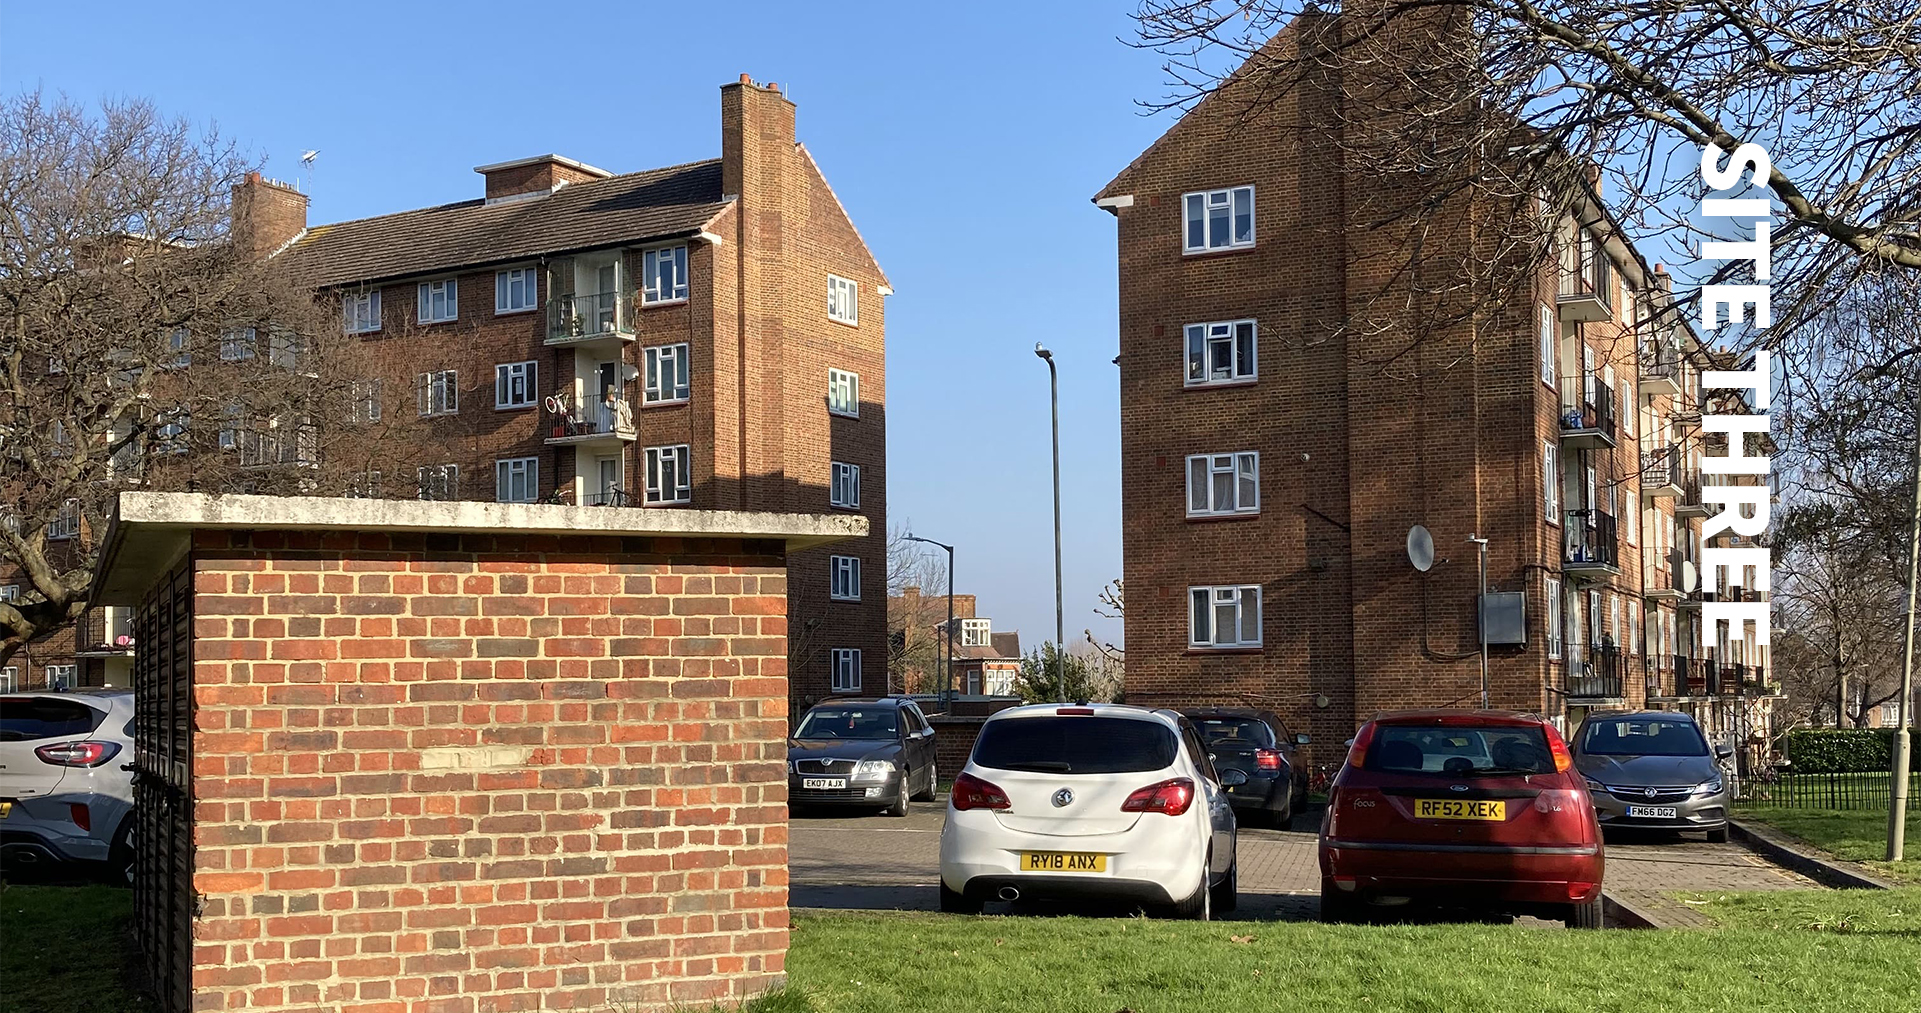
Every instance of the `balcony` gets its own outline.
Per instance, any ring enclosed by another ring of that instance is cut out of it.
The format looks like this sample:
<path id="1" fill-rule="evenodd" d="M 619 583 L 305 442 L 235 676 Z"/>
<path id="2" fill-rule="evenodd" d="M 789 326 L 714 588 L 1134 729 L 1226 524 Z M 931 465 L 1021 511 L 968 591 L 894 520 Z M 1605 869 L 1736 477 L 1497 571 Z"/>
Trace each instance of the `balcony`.
<path id="1" fill-rule="evenodd" d="M 1597 577 L 1621 574 L 1618 556 L 1618 542 L 1615 518 L 1598 509 L 1568 511 L 1565 520 L 1565 540 L 1561 571 L 1567 574 Z"/>
<path id="2" fill-rule="evenodd" d="M 1580 238 L 1581 269 L 1577 272 L 1564 262 L 1557 295 L 1559 319 L 1565 323 L 1613 321 L 1614 315 L 1611 301 L 1613 267 L 1608 256 L 1591 235 L 1584 232 Z"/>
<path id="3" fill-rule="evenodd" d="M 1682 559 L 1676 557 L 1671 559 L 1665 569 L 1643 567 L 1647 576 L 1643 597 L 1651 601 L 1681 601 L 1689 597 L 1689 589 L 1683 586 L 1682 577 Z"/>
<path id="4" fill-rule="evenodd" d="M 1564 692 L 1569 699 L 1585 702 L 1623 700 L 1625 696 L 1626 666 L 1624 657 L 1617 646 L 1597 645 L 1590 647 L 1584 660 L 1571 659 L 1566 666 Z"/>
<path id="5" fill-rule="evenodd" d="M 555 347 L 622 343 L 635 341 L 630 293 L 615 290 L 601 293 L 561 295 L 550 300 L 547 306 L 547 334 L 544 344 Z"/>
<path id="6" fill-rule="evenodd" d="M 1567 380 L 1561 387 L 1560 438 L 1564 446 L 1573 449 L 1614 447 L 1616 431 L 1612 396 L 1593 376 Z"/>
<path id="7" fill-rule="evenodd" d="M 1676 518 L 1705 517 L 1713 513 L 1716 508 L 1702 503 L 1702 477 L 1699 471 L 1684 471 L 1680 477 L 1681 493 L 1673 507 Z"/>
<path id="8" fill-rule="evenodd" d="M 547 445 L 621 444 L 633 442 L 637 437 L 630 406 L 623 400 L 605 401 L 559 396 L 547 398 L 546 405 L 548 433 L 545 441 Z"/>
<path id="9" fill-rule="evenodd" d="M 1676 674 L 1681 657 L 1669 655 L 1649 654 L 1642 656 L 1641 665 L 1643 673 L 1645 698 L 1650 701 L 1676 698 L 1682 694 L 1676 692 Z"/>
<path id="10" fill-rule="evenodd" d="M 1679 497 L 1683 493 L 1681 466 L 1678 446 L 1671 445 L 1664 448 L 1643 452 L 1641 464 L 1641 489 L 1643 497 L 1649 499 L 1668 497 Z"/>
<path id="11" fill-rule="evenodd" d="M 625 507 L 640 505 L 627 490 L 618 488 L 612 488 L 586 494 L 583 505 L 590 506 Z"/>
<path id="12" fill-rule="evenodd" d="M 87 609 L 76 624 L 75 643 L 75 657 L 102 657 L 131 656 L 134 650 L 132 622 L 132 609 L 108 606 Z"/>
<path id="13" fill-rule="evenodd" d="M 1681 372 L 1679 352 L 1666 342 L 1650 342 L 1644 344 L 1641 350 L 1638 391 L 1641 396 L 1678 396 L 1681 392 Z"/>

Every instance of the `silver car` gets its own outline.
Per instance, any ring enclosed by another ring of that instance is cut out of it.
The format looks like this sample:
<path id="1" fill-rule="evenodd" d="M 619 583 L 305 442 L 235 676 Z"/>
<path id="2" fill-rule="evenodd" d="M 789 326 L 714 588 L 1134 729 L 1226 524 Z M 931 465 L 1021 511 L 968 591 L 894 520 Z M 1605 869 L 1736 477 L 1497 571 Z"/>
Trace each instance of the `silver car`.
<path id="1" fill-rule="evenodd" d="M 1732 795 L 1719 763 L 1733 752 L 1727 747 L 1711 748 L 1696 722 L 1686 714 L 1661 712 L 1596 713 L 1584 720 L 1573 741 L 1573 758 L 1576 769 L 1584 775 L 1602 828 L 1638 828 L 1681 831 L 1705 831 L 1710 842 L 1726 842 Z"/>
<path id="2" fill-rule="evenodd" d="M 133 864 L 132 724 L 134 696 L 129 690 L 0 693 L 0 861 L 10 870 L 32 865 L 59 865 L 100 874 L 112 881 L 131 883 Z"/>

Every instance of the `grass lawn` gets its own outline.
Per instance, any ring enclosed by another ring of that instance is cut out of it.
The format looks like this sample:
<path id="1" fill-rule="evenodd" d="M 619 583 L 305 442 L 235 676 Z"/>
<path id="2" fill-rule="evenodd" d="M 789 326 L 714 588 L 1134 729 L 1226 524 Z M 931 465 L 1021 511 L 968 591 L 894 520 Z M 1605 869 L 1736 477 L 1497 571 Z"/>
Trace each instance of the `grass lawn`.
<path id="1" fill-rule="evenodd" d="M 0 1013 L 149 1013 L 160 1007 L 129 989 L 122 970 L 132 963 L 130 928 L 132 891 L 104 885 L 66 886 L 32 886 L 0 885 Z"/>
<path id="2" fill-rule="evenodd" d="M 1834 934 L 1878 934 L 1905 935 L 1921 946 L 1921 888 L 1904 888 L 1895 890 L 1846 890 L 1728 893 L 1681 893 L 1673 896 L 1726 927 L 1766 930 L 1824 932 Z"/>
<path id="3" fill-rule="evenodd" d="M 1886 877 L 1897 881 L 1921 884 L 1921 806 L 1911 805 L 1906 832 L 1905 860 L 1899 863 L 1884 862 L 1888 816 L 1886 811 L 1751 807 L 1737 810 L 1736 817 L 1764 823 L 1846 860 L 1861 862 Z"/>

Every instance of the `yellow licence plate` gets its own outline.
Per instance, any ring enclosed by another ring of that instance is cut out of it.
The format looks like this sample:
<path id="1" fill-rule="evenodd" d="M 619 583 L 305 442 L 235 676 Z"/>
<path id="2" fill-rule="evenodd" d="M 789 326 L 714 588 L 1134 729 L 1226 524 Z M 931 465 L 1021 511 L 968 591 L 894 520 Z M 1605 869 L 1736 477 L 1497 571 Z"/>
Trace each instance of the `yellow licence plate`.
<path id="1" fill-rule="evenodd" d="M 1042 852 L 1021 852 L 1021 871 L 1076 872 L 1105 872 L 1107 867 L 1106 854 Z"/>
<path id="2" fill-rule="evenodd" d="M 9 801 L 0 801 L 0 819 L 5 819 L 10 813 L 13 803 Z"/>
<path id="3" fill-rule="evenodd" d="M 1506 805 L 1505 801 L 1491 800 L 1416 799 L 1414 813 L 1417 818 L 1496 821 L 1506 820 Z"/>

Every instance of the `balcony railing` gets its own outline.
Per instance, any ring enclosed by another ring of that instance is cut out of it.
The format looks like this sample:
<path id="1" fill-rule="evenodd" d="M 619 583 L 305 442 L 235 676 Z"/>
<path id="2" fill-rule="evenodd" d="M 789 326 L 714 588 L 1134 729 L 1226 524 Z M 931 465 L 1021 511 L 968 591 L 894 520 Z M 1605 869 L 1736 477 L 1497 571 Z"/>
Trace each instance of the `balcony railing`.
<path id="1" fill-rule="evenodd" d="M 629 294 L 621 291 L 560 295 L 548 302 L 548 343 L 566 343 L 610 336 L 631 335 Z"/>
<path id="2" fill-rule="evenodd" d="M 548 397 L 545 405 L 548 415 L 548 440 L 574 440 L 602 436 L 630 440 L 636 437 L 631 409 L 625 401 L 588 400 L 562 395 Z"/>
<path id="3" fill-rule="evenodd" d="M 1680 392 L 1681 368 L 1679 351 L 1674 345 L 1664 340 L 1643 342 L 1640 350 L 1639 373 L 1641 393 L 1675 395 Z"/>
<path id="4" fill-rule="evenodd" d="M 1616 427 L 1612 393 L 1600 383 L 1599 377 L 1589 375 L 1567 379 L 1562 383 L 1560 393 L 1561 415 L 1561 436 L 1563 440 L 1588 438 L 1587 442 L 1602 443 L 1607 446 L 1613 446 Z"/>
<path id="5" fill-rule="evenodd" d="M 1680 455 L 1678 445 L 1669 446 L 1643 452 L 1641 463 L 1641 484 L 1643 491 L 1652 496 L 1671 496 L 1679 494 L 1682 480 Z"/>
<path id="6" fill-rule="evenodd" d="M 1596 645 L 1589 648 L 1585 658 L 1567 664 L 1565 692 L 1568 697 L 1586 699 L 1623 697 L 1626 680 L 1625 659 L 1618 646 Z"/>
<path id="7" fill-rule="evenodd" d="M 1565 321 L 1610 320 L 1613 316 L 1611 298 L 1613 268 L 1609 257 L 1591 234 L 1582 232 L 1578 239 L 1581 262 L 1579 271 L 1562 269 L 1557 298 L 1562 308 L 1561 319 Z"/>
<path id="8" fill-rule="evenodd" d="M 115 654 L 130 654 L 134 648 L 131 610 L 123 608 L 96 607 L 85 611 L 76 625 L 75 654 L 82 656 L 95 656 Z"/>
<path id="9" fill-rule="evenodd" d="M 1563 570 L 1619 569 L 1616 518 L 1597 509 L 1569 511 L 1566 516 Z"/>
<path id="10" fill-rule="evenodd" d="M 584 505 L 589 506 L 601 506 L 622 507 L 638 505 L 625 489 L 613 488 L 587 494 Z"/>

